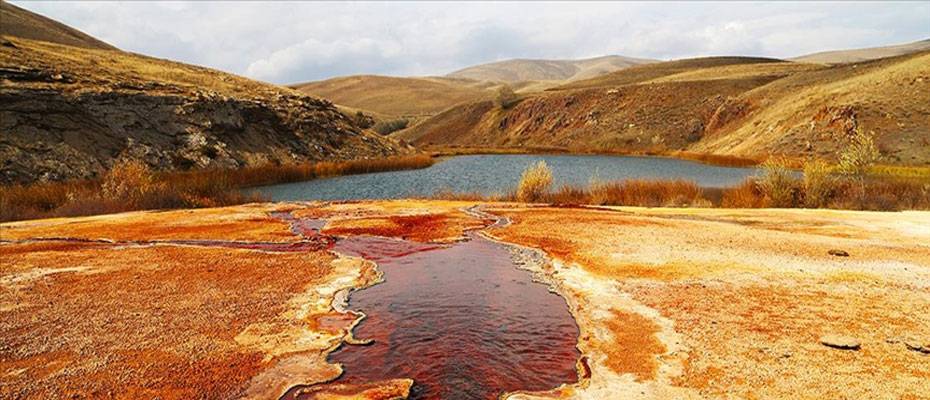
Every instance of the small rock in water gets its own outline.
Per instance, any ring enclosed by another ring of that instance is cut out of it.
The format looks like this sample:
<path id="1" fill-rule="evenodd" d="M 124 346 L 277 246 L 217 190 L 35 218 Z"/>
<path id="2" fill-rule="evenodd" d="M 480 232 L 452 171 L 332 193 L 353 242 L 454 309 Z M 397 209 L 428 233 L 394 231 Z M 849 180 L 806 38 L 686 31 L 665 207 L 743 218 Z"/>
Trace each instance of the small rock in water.
<path id="1" fill-rule="evenodd" d="M 820 343 L 826 346 L 838 349 L 847 350 L 858 350 L 861 346 L 858 340 L 847 336 L 828 334 L 820 337 Z"/>
<path id="2" fill-rule="evenodd" d="M 843 250 L 836 249 L 832 249 L 828 251 L 828 254 L 835 256 L 844 257 L 848 257 L 849 253 Z"/>
<path id="3" fill-rule="evenodd" d="M 926 354 L 930 354 L 930 343 L 922 343 L 918 341 L 914 340 L 907 340 L 903 342 L 909 350 L 915 351 Z"/>

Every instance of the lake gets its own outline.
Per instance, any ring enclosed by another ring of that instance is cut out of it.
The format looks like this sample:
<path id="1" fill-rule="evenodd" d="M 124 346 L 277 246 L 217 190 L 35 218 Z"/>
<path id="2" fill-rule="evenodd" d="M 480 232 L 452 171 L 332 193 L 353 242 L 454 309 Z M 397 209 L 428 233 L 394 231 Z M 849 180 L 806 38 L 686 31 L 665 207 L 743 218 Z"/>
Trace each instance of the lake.
<path id="1" fill-rule="evenodd" d="M 587 186 L 592 176 L 597 175 L 602 182 L 637 178 L 656 179 L 680 179 L 691 180 L 704 187 L 726 187 L 736 185 L 748 177 L 756 174 L 759 169 L 714 166 L 691 161 L 657 157 L 588 155 L 466 155 L 442 158 L 430 167 L 416 170 L 395 171 L 327 178 L 308 181 L 266 186 L 249 189 L 260 193 L 275 201 L 382 199 L 430 196 L 438 191 L 450 189 L 457 192 L 479 192 L 486 195 L 506 192 L 516 186 L 524 169 L 540 160 L 545 160 L 553 172 L 555 188 L 565 184 Z"/>

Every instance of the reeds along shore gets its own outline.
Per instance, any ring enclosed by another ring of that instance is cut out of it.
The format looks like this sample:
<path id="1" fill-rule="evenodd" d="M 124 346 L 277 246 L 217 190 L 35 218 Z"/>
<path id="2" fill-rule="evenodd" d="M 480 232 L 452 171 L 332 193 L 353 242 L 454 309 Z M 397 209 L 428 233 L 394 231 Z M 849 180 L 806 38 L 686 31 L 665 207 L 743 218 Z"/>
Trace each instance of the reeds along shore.
<path id="1" fill-rule="evenodd" d="M 412 155 L 377 159 L 331 162 L 321 162 L 285 165 L 268 165 L 238 169 L 221 169 L 178 172 L 153 172 L 140 162 L 128 160 L 117 163 L 101 179 L 0 186 L 0 221 L 101 214 L 147 209 L 196 208 L 239 204 L 268 200 L 258 195 L 245 193 L 241 189 L 262 185 L 302 181 L 325 177 L 386 171 L 425 168 L 435 163 L 429 155 Z"/>
<path id="2" fill-rule="evenodd" d="M 477 193 L 457 193 L 449 190 L 436 193 L 435 198 L 451 200 L 486 201 L 509 201 L 566 205 L 594 205 L 662 207 L 779 208 L 822 208 L 885 211 L 908 210 L 930 210 L 930 180 L 881 176 L 850 177 L 833 172 L 824 164 L 815 163 L 806 167 L 804 173 L 799 176 L 786 167 L 770 165 L 765 168 L 760 176 L 749 178 L 737 186 L 729 188 L 706 188 L 686 180 L 643 180 L 639 179 L 611 182 L 601 182 L 594 179 L 586 186 L 563 186 L 552 190 L 551 185 L 552 180 L 544 164 L 528 167 L 518 186 L 505 193 L 488 196 Z"/>

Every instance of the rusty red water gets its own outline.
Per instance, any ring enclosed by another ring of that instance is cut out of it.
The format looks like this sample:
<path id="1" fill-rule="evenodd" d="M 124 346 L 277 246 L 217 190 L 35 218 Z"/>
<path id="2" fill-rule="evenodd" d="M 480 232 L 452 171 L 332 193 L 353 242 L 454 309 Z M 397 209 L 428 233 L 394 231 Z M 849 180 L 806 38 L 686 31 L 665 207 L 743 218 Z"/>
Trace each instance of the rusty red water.
<path id="1" fill-rule="evenodd" d="M 376 259 L 386 282 L 351 294 L 349 305 L 351 309 L 363 311 L 368 315 L 354 331 L 357 338 L 375 340 L 369 346 L 345 346 L 330 355 L 331 361 L 344 364 L 344 373 L 339 382 L 361 383 L 393 378 L 414 378 L 411 399 L 496 399 L 502 392 L 518 390 L 546 390 L 578 379 L 574 364 L 580 355 L 575 347 L 579 331 L 563 299 L 547 290 L 544 285 L 532 282 L 530 273 L 516 268 L 506 247 L 472 234 L 471 240 L 443 247 L 419 244 L 397 240 L 366 237 L 352 237 L 338 241 L 333 249 L 339 252 Z"/>

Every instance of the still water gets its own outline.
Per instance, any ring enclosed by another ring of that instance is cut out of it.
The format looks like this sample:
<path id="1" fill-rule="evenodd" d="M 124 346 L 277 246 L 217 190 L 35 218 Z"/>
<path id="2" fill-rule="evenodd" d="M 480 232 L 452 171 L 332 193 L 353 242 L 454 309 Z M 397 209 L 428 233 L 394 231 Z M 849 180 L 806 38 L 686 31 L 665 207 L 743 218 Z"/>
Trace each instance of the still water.
<path id="1" fill-rule="evenodd" d="M 704 187 L 724 187 L 736 185 L 747 177 L 757 173 L 757 169 L 713 166 L 685 160 L 654 157 L 580 155 L 468 155 L 443 158 L 429 168 L 415 170 L 386 172 L 328 178 L 302 182 L 265 186 L 252 189 L 276 201 L 315 200 L 340 200 L 419 197 L 431 196 L 438 191 L 451 190 L 458 192 L 478 192 L 487 195 L 507 192 L 517 184 L 524 169 L 540 160 L 545 160 L 553 171 L 555 188 L 564 184 L 586 186 L 593 175 L 597 175 L 601 181 L 609 181 L 638 178 L 655 179 L 680 179 L 691 180 Z"/>

